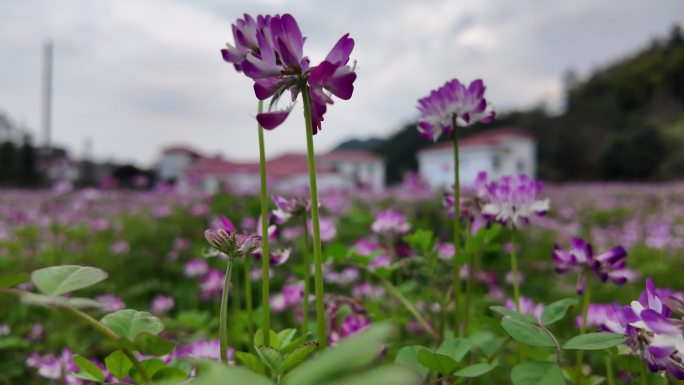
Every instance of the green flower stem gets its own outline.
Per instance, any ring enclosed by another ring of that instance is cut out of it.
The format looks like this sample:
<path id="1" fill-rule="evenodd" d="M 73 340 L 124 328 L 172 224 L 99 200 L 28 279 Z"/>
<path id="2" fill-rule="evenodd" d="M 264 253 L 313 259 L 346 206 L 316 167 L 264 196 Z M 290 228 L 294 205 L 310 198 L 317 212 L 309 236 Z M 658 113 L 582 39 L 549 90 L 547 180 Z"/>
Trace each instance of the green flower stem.
<path id="1" fill-rule="evenodd" d="M 131 351 L 121 343 L 121 339 L 109 328 L 86 313 L 74 308 L 68 307 L 58 307 L 67 310 L 83 320 L 91 326 L 115 342 L 117 349 L 121 350 L 127 357 L 142 378 L 144 384 L 153 384 L 153 382 L 143 366 Z M 0 288 L 0 293 L 4 293 L 21 297 L 25 292 L 17 289 L 7 288 Z"/>
<path id="2" fill-rule="evenodd" d="M 454 226 L 453 230 L 454 252 L 454 274 L 453 281 L 454 303 L 454 335 L 459 335 L 461 325 L 460 314 L 461 274 L 460 251 L 460 188 L 459 165 L 459 158 L 458 137 L 456 133 L 456 128 L 457 116 L 454 114 L 452 118 L 452 126 L 453 130 L 452 137 L 453 141 L 454 169 Z"/>
<path id="3" fill-rule="evenodd" d="M 307 85 L 305 81 L 301 81 L 300 86 L 304 107 L 304 115 L 306 132 L 308 167 L 309 171 L 311 202 L 311 209 L 313 233 L 313 248 L 314 254 L 315 276 L 316 315 L 318 334 L 318 340 L 320 348 L 323 349 L 327 346 L 326 329 L 326 323 L 324 309 L 324 289 L 322 267 L 322 258 L 319 222 L 319 213 L 316 178 L 316 170 L 313 137 L 313 127 L 311 113 L 311 105 Z"/>
<path id="4" fill-rule="evenodd" d="M 648 385 L 648 374 L 649 372 L 647 366 L 646 367 L 646 362 L 642 360 L 644 362 L 642 362 L 640 378 L 640 384 L 643 385 Z"/>
<path id="5" fill-rule="evenodd" d="M 520 298 L 519 281 L 517 264 L 516 238 L 516 230 L 512 228 L 510 247 L 511 245 L 511 270 L 513 279 L 514 299 L 515 305 L 518 312 L 520 311 Z"/>
<path id="6" fill-rule="evenodd" d="M 220 341 L 220 352 L 221 362 L 228 363 L 227 351 L 228 339 L 227 332 L 228 316 L 228 302 L 232 269 L 233 261 L 234 256 L 229 256 L 225 275 L 220 307 L 219 333 Z"/>
<path id="7" fill-rule="evenodd" d="M 488 358 L 486 362 L 488 363 L 492 363 L 503 351 L 508 344 L 513 340 L 510 336 L 505 339 L 493 354 Z"/>
<path id="8" fill-rule="evenodd" d="M 304 266 L 305 264 L 304 273 L 304 299 L 303 303 L 302 334 L 303 336 L 308 332 L 309 312 L 310 283 L 311 268 L 310 253 L 309 235 L 306 216 L 305 213 L 302 217 L 304 236 Z"/>
<path id="9" fill-rule="evenodd" d="M 386 278 L 376 274 L 374 275 L 380 280 L 390 293 L 397 298 L 412 315 L 423 329 L 436 341 L 440 341 L 439 335 L 435 331 L 420 313 L 408 299 L 401 293 L 397 287 L 393 285 Z"/>
<path id="10" fill-rule="evenodd" d="M 111 339 L 115 342 L 117 346 L 126 356 L 131 362 L 133 366 L 143 379 L 144 384 L 153 384 L 152 380 L 140 362 L 130 350 L 123 346 L 119 337 L 106 326 L 89 315 L 75 308 L 64 307 L 68 310 Z"/>
<path id="11" fill-rule="evenodd" d="M 471 234 L 471 229 L 470 224 L 466 224 L 466 229 L 465 240 L 466 248 L 468 251 L 466 255 L 467 259 L 468 271 L 468 275 L 466 283 L 466 293 L 464 307 L 463 332 L 466 338 L 469 334 L 469 330 L 468 330 L 470 314 L 471 300 L 471 296 L 473 283 L 474 263 L 474 251 L 472 248 L 468 249 L 468 246 L 471 246 L 470 243 L 472 239 Z"/>
<path id="12" fill-rule="evenodd" d="M 615 382 L 613 370 L 613 359 L 611 354 L 610 354 L 605 357 L 605 365 L 606 371 L 607 385 L 615 385 Z"/>
<path id="13" fill-rule="evenodd" d="M 245 300 L 245 304 L 247 316 L 247 327 L 249 346 L 249 350 L 252 351 L 254 350 L 254 345 L 252 340 L 254 335 L 253 308 L 252 292 L 251 275 L 251 255 L 246 255 L 244 258 L 244 282 Z"/>
<path id="14" fill-rule="evenodd" d="M 588 282 L 585 288 L 584 295 L 582 311 L 582 321 L 580 329 L 580 335 L 584 335 L 586 331 L 588 311 L 590 302 L 590 286 Z M 583 356 L 584 350 L 578 350 L 576 356 L 575 379 L 575 385 L 581 385 L 582 379 L 582 372 Z"/>
<path id="15" fill-rule="evenodd" d="M 259 153 L 260 159 L 260 191 L 262 230 L 262 305 L 263 312 L 262 334 L 265 345 L 270 345 L 270 278 L 269 269 L 270 257 L 268 231 L 268 200 L 267 185 L 266 164 L 264 138 L 264 129 L 258 124 Z M 260 114 L 263 110 L 263 101 L 260 100 L 258 104 L 258 111 Z"/>

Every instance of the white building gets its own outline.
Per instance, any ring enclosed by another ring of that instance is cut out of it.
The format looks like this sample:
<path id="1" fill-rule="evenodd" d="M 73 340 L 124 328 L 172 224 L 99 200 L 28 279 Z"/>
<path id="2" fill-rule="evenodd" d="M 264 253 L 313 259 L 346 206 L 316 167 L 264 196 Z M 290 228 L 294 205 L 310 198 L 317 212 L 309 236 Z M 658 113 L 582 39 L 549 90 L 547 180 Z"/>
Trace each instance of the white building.
<path id="1" fill-rule="evenodd" d="M 495 179 L 505 175 L 511 175 L 526 174 L 534 178 L 536 171 L 536 143 L 532 136 L 526 131 L 516 128 L 497 128 L 459 140 L 459 180 L 462 185 L 471 185 L 480 171 L 486 171 L 491 179 Z M 453 145 L 450 141 L 435 145 L 421 151 L 417 154 L 420 175 L 429 185 L 433 190 L 448 188 L 453 185 L 454 180 L 453 159 Z"/>
<path id="2" fill-rule="evenodd" d="M 202 157 L 199 153 L 187 147 L 181 146 L 172 146 L 164 149 L 161 157 L 156 167 L 158 178 L 163 181 L 170 181 L 174 182 L 180 180 L 184 173 Z"/>

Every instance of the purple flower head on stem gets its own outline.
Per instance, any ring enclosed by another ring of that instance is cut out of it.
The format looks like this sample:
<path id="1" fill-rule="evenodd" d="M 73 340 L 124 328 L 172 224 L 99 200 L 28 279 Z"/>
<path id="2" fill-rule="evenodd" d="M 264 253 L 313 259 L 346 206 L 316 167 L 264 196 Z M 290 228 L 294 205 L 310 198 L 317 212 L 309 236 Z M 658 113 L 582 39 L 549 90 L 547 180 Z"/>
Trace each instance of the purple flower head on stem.
<path id="1" fill-rule="evenodd" d="M 421 116 L 417 127 L 422 137 L 436 142 L 442 134 L 449 135 L 454 131 L 453 123 L 455 117 L 457 126 L 466 126 L 478 122 L 489 123 L 494 119 L 495 113 L 492 106 L 484 97 L 485 87 L 483 81 L 479 79 L 475 80 L 467 87 L 457 79 L 452 79 L 440 87 L 430 92 L 430 94 L 418 100 L 418 106 Z"/>
<path id="2" fill-rule="evenodd" d="M 285 121 L 291 111 L 298 96 L 305 87 L 310 99 L 314 134 L 320 129 L 328 105 L 333 104 L 332 95 L 344 100 L 351 99 L 356 74 L 353 67 L 347 64 L 355 43 L 347 34 L 341 37 L 322 62 L 311 68 L 309 58 L 304 55 L 304 38 L 295 19 L 289 14 L 272 16 L 260 16 L 256 20 L 246 15 L 244 20 L 239 20 L 233 27 L 236 47 L 229 46 L 222 52 L 225 60 L 232 63 L 254 81 L 254 90 L 258 99 L 263 100 L 272 97 L 268 111 L 257 115 L 258 123 L 266 129 L 274 129 Z M 284 109 L 274 110 L 273 107 L 288 90 L 291 103 Z"/>
<path id="3" fill-rule="evenodd" d="M 276 210 L 271 211 L 273 216 L 274 216 L 276 224 L 280 225 L 286 223 L 291 218 L 303 215 L 310 210 L 310 198 L 306 197 L 299 197 L 297 196 L 287 199 L 281 196 L 273 196 L 272 199 L 276 206 Z"/>
<path id="4" fill-rule="evenodd" d="M 525 175 L 520 175 L 515 177 L 509 176 L 502 177 L 499 181 L 492 181 L 487 186 L 487 201 L 482 208 L 483 215 L 502 224 L 519 228 L 524 222 L 528 222 L 531 217 L 535 215 L 541 216 L 546 214 L 550 208 L 549 200 L 541 198 L 541 192 L 543 188 L 543 182 L 532 179 Z"/>
<path id="5" fill-rule="evenodd" d="M 232 222 L 226 217 L 221 217 L 223 228 L 205 230 L 204 234 L 205 238 L 212 248 L 227 255 L 231 258 L 237 256 L 244 256 L 253 253 L 261 247 L 261 236 L 252 234 L 241 234 L 236 232 Z"/>
<path id="6" fill-rule="evenodd" d="M 627 251 L 621 246 L 616 246 L 601 254 L 595 256 L 591 245 L 583 239 L 574 237 L 571 241 L 569 249 L 563 249 L 559 245 L 555 245 L 552 254 L 552 259 L 557 273 L 562 274 L 573 272 L 578 273 L 578 280 L 576 288 L 576 293 L 583 294 L 587 284 L 588 273 L 592 272 L 603 282 L 610 281 L 617 285 L 623 285 L 631 275 L 631 271 L 626 268 L 626 261 Z"/>

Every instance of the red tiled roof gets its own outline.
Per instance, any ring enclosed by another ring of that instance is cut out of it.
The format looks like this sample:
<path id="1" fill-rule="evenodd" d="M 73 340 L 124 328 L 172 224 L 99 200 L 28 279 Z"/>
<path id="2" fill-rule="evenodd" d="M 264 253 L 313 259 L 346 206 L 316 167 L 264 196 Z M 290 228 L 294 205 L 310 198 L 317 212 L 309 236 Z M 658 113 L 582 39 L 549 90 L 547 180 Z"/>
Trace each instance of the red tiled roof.
<path id="1" fill-rule="evenodd" d="M 203 158 L 203 156 L 197 151 L 187 146 L 181 145 L 173 145 L 164 148 L 163 151 L 164 154 L 173 153 L 183 153 L 191 155 L 192 157 L 199 158 Z"/>
<path id="2" fill-rule="evenodd" d="M 514 127 L 505 127 L 488 130 L 482 133 L 469 136 L 459 140 L 459 148 L 490 146 L 497 146 L 505 144 L 506 140 L 513 138 L 533 138 L 529 132 L 523 129 Z M 421 152 L 440 151 L 446 149 L 451 149 L 453 145 L 450 141 L 434 145 L 420 151 Z"/>

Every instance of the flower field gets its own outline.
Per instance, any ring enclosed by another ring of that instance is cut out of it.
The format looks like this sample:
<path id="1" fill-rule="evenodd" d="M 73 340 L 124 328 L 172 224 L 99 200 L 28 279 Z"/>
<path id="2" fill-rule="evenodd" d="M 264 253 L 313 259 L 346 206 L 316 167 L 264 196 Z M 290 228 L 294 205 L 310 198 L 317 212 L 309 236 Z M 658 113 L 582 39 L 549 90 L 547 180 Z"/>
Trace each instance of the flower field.
<path id="1" fill-rule="evenodd" d="M 209 195 L 198 186 L 175 187 L 161 182 L 149 190 L 75 188 L 69 183 L 56 183 L 51 190 L 4 190 L 0 197 L 0 384 L 60 383 L 322 385 L 512 384 L 517 385 L 666 384 L 684 380 L 684 294 L 680 276 L 684 233 L 684 184 L 587 184 L 547 186 L 525 174 L 494 177 L 482 171 L 470 182 L 460 177 L 459 139 L 463 128 L 494 122 L 496 115 L 481 78 L 467 83 L 452 78 L 418 100 L 417 133 L 427 141 L 449 136 L 453 150 L 453 187 L 433 192 L 423 180 L 409 173 L 401 184 L 376 193 L 360 184 L 346 189 L 318 189 L 314 135 L 322 133 L 326 113 L 336 98 L 346 102 L 355 93 L 356 63 L 350 59 L 356 41 L 345 33 L 319 63 L 304 55 L 305 38 L 292 14 L 241 17 L 232 26 L 233 41 L 220 51 L 230 68 L 253 81 L 259 159 L 259 192 L 241 193 L 225 188 Z M 279 192 L 268 183 L 265 136 L 285 122 L 300 98 L 303 106 L 308 184 Z"/>
<path id="2" fill-rule="evenodd" d="M 177 344 L 171 352 L 160 356 L 163 361 L 181 368 L 199 358 L 219 359 L 219 310 L 226 259 L 213 254 L 202 234 L 205 228 L 221 228 L 220 215 L 224 215 L 241 230 L 256 232 L 259 210 L 259 197 L 221 194 L 215 196 L 185 195 L 162 189 L 152 192 L 65 189 L 49 192 L 2 191 L 0 265 L 4 278 L 52 265 L 80 265 L 96 267 L 108 272 L 108 279 L 78 292 L 78 296 L 96 299 L 101 307 L 87 311 L 96 318 L 128 307 L 157 315 L 166 328 L 158 335 Z M 326 222 L 323 240 L 326 324 L 330 345 L 338 344 L 374 324 L 390 320 L 396 324 L 396 334 L 386 342 L 386 350 L 375 359 L 382 363 L 394 362 L 405 346 L 438 346 L 431 332 L 440 340 L 451 334 L 453 304 L 447 299 L 447 312 L 442 311 L 453 269 L 451 236 L 447 211 L 440 196 L 431 194 L 413 178 L 388 193 L 374 195 L 364 191 L 321 192 L 321 213 Z M 646 277 L 652 278 L 664 300 L 682 286 L 676 271 L 681 268 L 681 247 L 677 246 L 684 238 L 683 185 L 579 185 L 547 186 L 543 194 L 550 198 L 552 210 L 546 216 L 534 218 L 519 231 L 518 253 L 522 314 L 539 315 L 543 306 L 562 298 L 575 298 L 577 276 L 555 274 L 552 255 L 555 242 L 565 249 L 575 235 L 591 241 L 598 252 L 619 244 L 627 249 L 628 282 L 619 286 L 591 278 L 587 283 L 592 292 L 587 325 L 589 331 L 597 331 L 606 323 L 611 302 L 627 305 L 643 291 Z M 115 347 L 70 313 L 21 303 L 14 296 L 2 295 L 1 383 L 16 384 L 55 382 L 84 383 L 72 375 L 81 371 L 72 358 L 77 354 L 102 363 Z M 509 343 L 490 361 L 507 336 L 497 312 L 490 310 L 491 305 L 514 308 L 512 278 L 509 272 L 510 231 L 495 224 L 476 233 L 486 237 L 486 243 L 479 249 L 472 270 L 463 268 L 461 275 L 472 299 L 468 335 L 473 344 L 464 362 L 492 362 L 498 365 L 476 382 L 506 381 L 518 358 L 518 345 Z M 271 329 L 315 330 L 314 301 L 309 301 L 308 326 L 303 325 L 304 230 L 300 223 L 277 209 L 283 202 L 269 204 L 272 211 L 288 221 L 273 225 L 272 242 L 276 247 L 292 251 L 288 258 L 271 263 Z M 241 363 L 236 351 L 250 351 L 250 337 L 261 321 L 259 260 L 253 257 L 248 267 L 243 259 L 235 262 L 229 307 L 228 352 L 231 362 Z M 615 383 L 628 383 L 639 376 L 638 360 L 627 349 L 617 350 L 614 357 Z M 551 329 L 561 342 L 579 333 L 581 306 L 575 306 Z M 585 359 L 594 382 L 606 376 L 605 352 L 590 352 Z M 524 357 L 545 362 L 555 353 L 552 347 L 526 347 Z M 427 331 L 393 293 L 395 289 L 411 303 L 428 326 Z M 248 325 L 246 277 L 251 281 L 254 326 Z M 574 364 L 574 351 L 563 351 L 561 365 L 569 372 Z M 36 292 L 28 283 L 19 287 Z"/>

